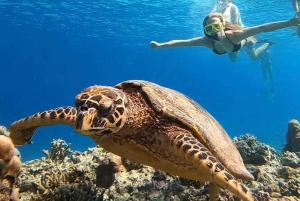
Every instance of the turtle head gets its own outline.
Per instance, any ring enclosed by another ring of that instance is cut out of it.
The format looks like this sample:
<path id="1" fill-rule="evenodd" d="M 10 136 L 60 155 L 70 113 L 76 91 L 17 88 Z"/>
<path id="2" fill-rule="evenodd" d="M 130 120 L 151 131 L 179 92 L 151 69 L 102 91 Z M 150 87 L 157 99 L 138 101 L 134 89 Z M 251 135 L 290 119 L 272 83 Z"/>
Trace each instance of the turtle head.
<path id="1" fill-rule="evenodd" d="M 120 90 L 112 87 L 102 86 L 92 86 L 85 89 L 79 94 L 75 97 L 75 103 L 77 111 L 77 116 L 75 126 L 75 131 L 81 133 L 85 135 L 97 135 L 115 133 L 119 131 L 125 123 L 126 119 L 127 106 L 127 102 L 126 94 Z"/>

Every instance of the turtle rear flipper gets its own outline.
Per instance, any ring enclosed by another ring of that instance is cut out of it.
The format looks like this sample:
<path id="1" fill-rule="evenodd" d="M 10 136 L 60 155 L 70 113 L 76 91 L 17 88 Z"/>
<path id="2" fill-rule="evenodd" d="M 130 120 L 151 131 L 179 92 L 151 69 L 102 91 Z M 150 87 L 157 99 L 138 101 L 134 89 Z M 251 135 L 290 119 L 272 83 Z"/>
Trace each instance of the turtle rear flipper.
<path id="1" fill-rule="evenodd" d="M 75 123 L 77 112 L 76 108 L 69 106 L 65 107 L 61 107 L 40 112 L 12 123 L 9 129 L 9 136 L 14 144 L 15 145 L 22 145 L 31 141 L 31 139 L 38 128 L 42 126 L 47 126 L 55 124 L 65 124 L 73 126 L 75 125 Z"/>
<path id="2" fill-rule="evenodd" d="M 218 200 L 220 192 L 220 186 L 225 188 L 240 198 L 245 201 L 253 201 L 254 199 L 250 193 L 249 189 L 237 180 L 213 155 L 204 145 L 191 135 L 183 134 L 175 135 L 171 138 L 171 143 L 175 151 L 181 155 L 184 156 L 187 161 L 192 162 L 195 167 L 202 173 L 206 174 L 208 179 L 210 183 L 210 200 L 213 201 Z"/>

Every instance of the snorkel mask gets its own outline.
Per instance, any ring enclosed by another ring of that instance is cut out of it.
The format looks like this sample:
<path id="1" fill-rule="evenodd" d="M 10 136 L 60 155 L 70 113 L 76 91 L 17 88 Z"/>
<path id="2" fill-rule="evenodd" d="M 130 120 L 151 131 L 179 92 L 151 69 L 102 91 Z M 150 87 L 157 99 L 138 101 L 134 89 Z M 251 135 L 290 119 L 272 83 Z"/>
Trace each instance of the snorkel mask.
<path id="1" fill-rule="evenodd" d="M 224 28 L 223 24 L 219 21 L 206 25 L 204 28 L 204 30 L 208 35 L 212 35 L 224 29 Z"/>
<path id="2" fill-rule="evenodd" d="M 219 39 L 218 32 L 222 31 L 225 28 L 222 22 L 220 21 L 219 21 L 206 25 L 206 21 L 211 17 L 207 16 L 204 20 L 203 22 L 204 32 L 205 36 L 211 39 L 219 41 Z"/>

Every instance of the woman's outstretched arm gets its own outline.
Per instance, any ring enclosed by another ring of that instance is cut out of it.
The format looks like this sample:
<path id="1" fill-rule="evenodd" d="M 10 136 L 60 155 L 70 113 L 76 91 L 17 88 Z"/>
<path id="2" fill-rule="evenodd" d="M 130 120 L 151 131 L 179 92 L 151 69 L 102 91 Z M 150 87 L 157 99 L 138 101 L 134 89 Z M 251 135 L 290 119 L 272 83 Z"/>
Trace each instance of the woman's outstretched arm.
<path id="1" fill-rule="evenodd" d="M 190 39 L 182 40 L 172 40 L 167 42 L 159 43 L 155 41 L 151 41 L 150 44 L 151 47 L 156 48 L 167 48 L 178 47 L 195 46 L 202 46 L 213 49 L 213 45 L 212 40 L 204 36 L 202 36 L 200 37 Z"/>
<path id="2" fill-rule="evenodd" d="M 300 18 L 298 18 L 297 19 L 296 14 L 292 19 L 284 21 L 279 21 L 275 22 L 267 23 L 261 25 L 250 27 L 245 28 L 242 30 L 235 30 L 228 33 L 227 32 L 227 36 L 232 42 L 237 44 L 238 43 L 243 40 L 251 36 L 253 36 L 257 34 L 265 32 L 269 32 L 293 26 L 296 26 L 300 24 Z"/>

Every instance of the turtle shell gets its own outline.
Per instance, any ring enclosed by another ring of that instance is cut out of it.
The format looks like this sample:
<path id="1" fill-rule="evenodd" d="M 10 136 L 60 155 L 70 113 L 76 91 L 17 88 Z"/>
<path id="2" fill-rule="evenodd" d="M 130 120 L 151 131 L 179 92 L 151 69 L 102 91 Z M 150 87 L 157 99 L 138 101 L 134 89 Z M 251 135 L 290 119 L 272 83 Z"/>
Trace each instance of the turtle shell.
<path id="1" fill-rule="evenodd" d="M 116 85 L 115 87 L 122 90 L 133 90 L 131 89 L 139 90 L 146 101 L 153 109 L 157 113 L 190 129 L 196 139 L 197 139 L 208 148 L 217 159 L 237 178 L 247 180 L 254 180 L 253 176 L 246 169 L 240 154 L 233 142 L 227 133 L 214 117 L 209 114 L 206 110 L 193 100 L 179 92 L 150 82 L 139 80 L 129 80 Z"/>

